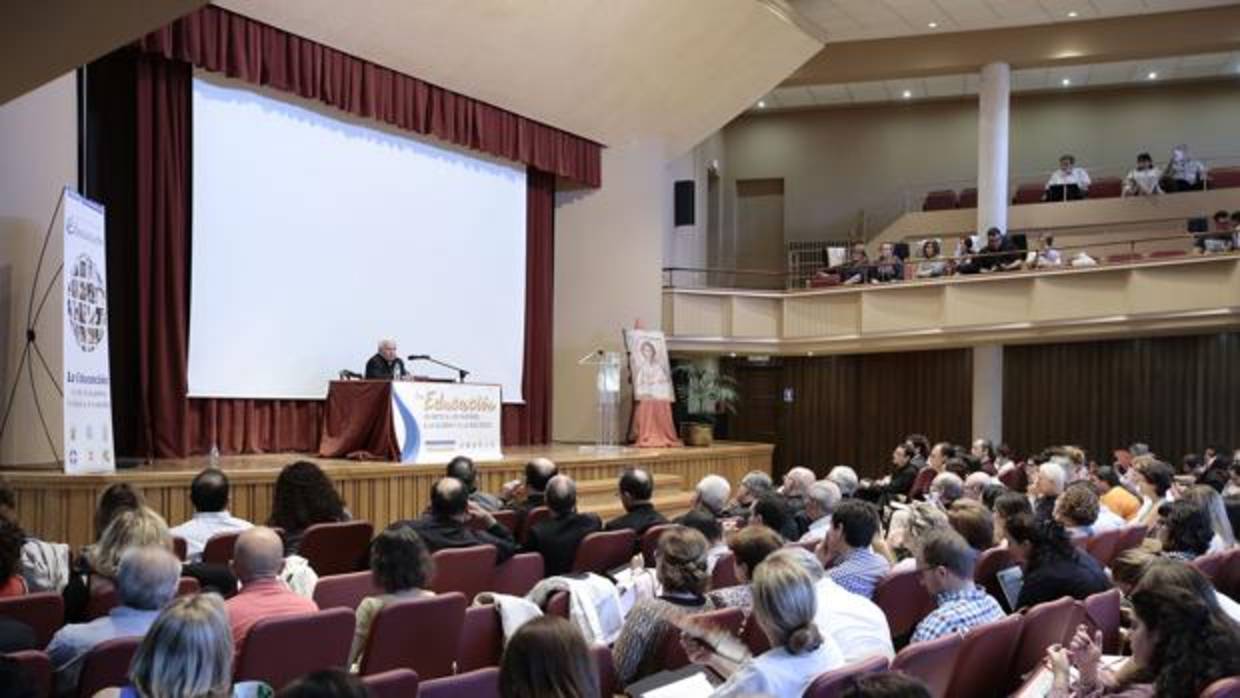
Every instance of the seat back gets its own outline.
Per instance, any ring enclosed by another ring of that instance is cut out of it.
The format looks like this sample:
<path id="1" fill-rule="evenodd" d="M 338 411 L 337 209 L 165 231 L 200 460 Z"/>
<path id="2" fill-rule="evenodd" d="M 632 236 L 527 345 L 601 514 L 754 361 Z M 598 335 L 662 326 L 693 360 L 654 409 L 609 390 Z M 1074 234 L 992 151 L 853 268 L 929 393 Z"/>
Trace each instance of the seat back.
<path id="1" fill-rule="evenodd" d="M 517 596 L 525 596 L 544 576 L 544 561 L 541 555 L 536 552 L 516 554 L 493 568 L 493 579 L 490 585 L 490 590 L 500 593 Z"/>
<path id="2" fill-rule="evenodd" d="M 512 533 L 515 540 L 520 519 L 517 512 L 509 509 L 492 512 L 493 518 Z"/>
<path id="3" fill-rule="evenodd" d="M 569 619 L 569 609 L 570 601 L 569 592 L 565 591 L 554 592 L 547 600 L 544 609 L 544 614 L 558 616 L 565 619 Z"/>
<path id="4" fill-rule="evenodd" d="M 460 647 L 457 654 L 456 663 L 456 672 L 462 672 L 499 665 L 504 646 L 504 636 L 499 614 L 494 606 L 490 605 L 472 606 L 465 610 L 460 637 Z"/>
<path id="5" fill-rule="evenodd" d="M 1240 677 L 1231 677 L 1218 680 L 1212 683 L 1200 694 L 1200 698 L 1240 698 Z"/>
<path id="6" fill-rule="evenodd" d="M 177 536 L 172 537 L 173 548 L 173 552 L 179 560 L 183 561 L 187 560 L 187 554 L 188 544 L 185 538 Z"/>
<path id="7" fill-rule="evenodd" d="M 1117 556 L 1124 551 L 1141 546 L 1147 535 L 1148 531 L 1148 527 L 1144 525 L 1138 524 L 1125 527 L 1121 529 L 1123 533 L 1118 540 L 1114 555 Z"/>
<path id="8" fill-rule="evenodd" d="M 49 657 L 43 651 L 33 650 L 25 650 L 7 654 L 6 656 L 17 663 L 18 669 L 27 685 L 32 686 L 35 690 L 35 698 L 51 698 L 53 690 L 53 668 Z"/>
<path id="9" fill-rule="evenodd" d="M 373 536 L 373 525 L 367 521 L 347 521 L 311 525 L 305 531 L 298 549 L 298 554 L 307 559 L 312 569 L 320 576 L 359 571 L 367 566 L 366 556 L 369 544 Z"/>
<path id="10" fill-rule="evenodd" d="M 1121 179 L 1117 177 L 1101 177 L 1092 181 L 1088 191 L 1089 199 L 1116 198 L 1121 196 L 1123 188 L 1123 184 Z"/>
<path id="11" fill-rule="evenodd" d="M 534 525 L 546 519 L 550 518 L 551 514 L 550 509 L 545 506 L 537 506 L 527 512 L 524 519 L 520 524 L 520 530 L 519 534 L 521 543 L 525 543 L 528 537 L 528 533 Z"/>
<path id="12" fill-rule="evenodd" d="M 1047 648 L 1055 644 L 1064 642 L 1065 637 L 1076 627 L 1080 612 L 1075 600 L 1069 597 L 1065 597 L 1056 601 L 1044 603 L 1034 607 L 1026 613 L 1020 640 L 1014 660 L 1011 675 L 1017 679 L 1032 670 L 1045 657 Z"/>
<path id="13" fill-rule="evenodd" d="M 87 602 L 85 613 L 87 620 L 92 620 L 106 615 L 119 604 L 119 596 L 115 586 L 107 584 L 93 589 Z M 200 582 L 195 577 L 181 577 L 178 582 L 176 596 L 184 596 L 198 593 L 200 589 Z"/>
<path id="14" fill-rule="evenodd" d="M 1123 535 L 1123 529 L 1114 529 L 1096 534 L 1088 539 L 1086 546 L 1086 551 L 1104 567 L 1108 567 L 1115 556 L 1117 547 Z"/>
<path id="15" fill-rule="evenodd" d="M 1011 665 L 1020 638 L 1024 617 L 1019 614 L 1012 614 L 1000 620 L 975 627 L 963 637 L 956 664 L 961 670 L 954 673 L 947 695 L 957 698 L 986 698 L 1002 695 L 1009 680 L 1008 669 Z"/>
<path id="16" fill-rule="evenodd" d="M 1197 557 L 1190 563 L 1193 566 L 1213 583 L 1217 577 L 1219 577 L 1226 557 L 1228 553 L 1223 551 Z"/>
<path id="17" fill-rule="evenodd" d="M 1087 597 L 1083 603 L 1085 622 L 1097 630 L 1101 631 L 1103 636 L 1103 650 L 1105 654 L 1116 655 L 1121 654 L 1121 637 L 1120 633 L 1121 617 L 1121 592 L 1117 589 L 1113 588 L 1106 591 L 1096 593 Z"/>
<path id="18" fill-rule="evenodd" d="M 1228 551 L 1218 574 L 1213 581 L 1216 590 L 1227 595 L 1233 599 L 1240 598 L 1240 547 L 1234 547 Z"/>
<path id="19" fill-rule="evenodd" d="M 1105 262 L 1109 264 L 1117 264 L 1130 263 L 1140 261 L 1143 259 L 1143 255 L 1139 253 L 1123 253 L 1110 255 L 1105 258 Z"/>
<path id="20" fill-rule="evenodd" d="M 756 656 L 770 649 L 771 648 L 770 641 L 766 634 L 761 628 L 752 612 L 750 612 L 742 625 L 739 635 L 741 640 L 749 650 L 752 655 Z"/>
<path id="21" fill-rule="evenodd" d="M 838 698 L 847 684 L 855 678 L 888 670 L 889 663 L 886 657 L 877 656 L 852 663 L 838 669 L 821 674 L 810 684 L 804 694 L 804 698 Z"/>
<path id="22" fill-rule="evenodd" d="M 142 640 L 142 636 L 111 639 L 97 645 L 87 652 L 82 661 L 77 694 L 80 698 L 90 698 L 103 689 L 114 687 L 123 687 L 129 684 L 128 671 L 134 655 Z"/>
<path id="23" fill-rule="evenodd" d="M 901 671 L 923 681 L 929 689 L 931 696 L 947 696 L 947 690 L 957 663 L 957 658 L 963 641 L 959 634 L 951 633 L 936 639 L 907 646 L 896 655 L 891 665 L 892 671 Z"/>
<path id="24" fill-rule="evenodd" d="M 1240 187 L 1240 167 L 1224 167 L 1214 169 L 1209 172 L 1208 183 L 1208 188 L 1213 189 Z"/>
<path id="25" fill-rule="evenodd" d="M 928 491 L 931 483 L 938 474 L 933 468 L 925 467 L 920 470 L 915 479 L 909 494 L 910 498 L 917 499 L 922 499 Z"/>
<path id="26" fill-rule="evenodd" d="M 499 698 L 499 668 L 491 667 L 451 676 L 421 682 L 416 698 L 460 698 L 464 696 L 471 698 Z"/>
<path id="27" fill-rule="evenodd" d="M 402 668 L 362 677 L 361 681 L 367 688 L 370 698 L 414 698 L 418 697 L 419 679 L 417 673 L 409 669 Z"/>
<path id="28" fill-rule="evenodd" d="M 202 556 L 202 562 L 212 564 L 227 564 L 232 560 L 236 542 L 241 532 L 235 531 L 214 535 L 205 544 Z"/>
<path id="29" fill-rule="evenodd" d="M 404 667 L 416 671 L 420 679 L 425 680 L 451 675 L 460 644 L 466 605 L 465 597 L 457 591 L 432 597 L 407 600 L 388 604 L 374 618 L 361 662 L 359 674 L 367 675 Z"/>
<path id="30" fill-rule="evenodd" d="M 23 623 L 33 630 L 37 646 L 46 647 L 52 637 L 64 624 L 64 601 L 61 594 L 52 592 L 41 592 L 16 597 L 0 598 L 0 617 L 6 617 Z"/>
<path id="31" fill-rule="evenodd" d="M 977 561 L 974 572 L 974 581 L 983 587 L 991 596 L 995 598 L 1006 608 L 1007 602 L 998 579 L 998 572 L 1011 567 L 1017 564 L 1008 548 L 993 547 L 982 552 Z"/>
<path id="32" fill-rule="evenodd" d="M 471 547 L 439 550 L 431 556 L 434 563 L 434 573 L 431 578 L 429 588 L 437 593 L 443 593 L 455 591 L 462 593 L 468 601 L 489 588 L 495 573 L 497 550 L 493 545 L 480 545 Z"/>
<path id="33" fill-rule="evenodd" d="M 363 599 L 369 596 L 382 594 L 383 590 L 375 581 L 372 571 L 362 571 L 324 576 L 319 578 L 313 590 L 313 599 L 320 610 L 341 607 L 355 611 Z"/>
<path id="34" fill-rule="evenodd" d="M 631 559 L 636 543 L 636 533 L 629 529 L 607 532 L 597 532 L 589 534 L 582 540 L 577 550 L 572 569 L 572 573 L 591 572 L 603 574 L 612 569 L 623 566 Z"/>
<path id="35" fill-rule="evenodd" d="M 648 568 L 656 567 L 654 557 L 660 537 L 664 531 L 672 527 L 672 524 L 662 524 L 650 527 L 643 534 L 641 538 L 641 550 L 643 557 L 644 565 Z"/>
<path id="36" fill-rule="evenodd" d="M 923 202 L 923 211 L 949 210 L 957 207 L 957 196 L 955 190 L 935 190 L 927 193 Z"/>
<path id="37" fill-rule="evenodd" d="M 1019 185 L 1014 196 L 1012 203 L 1016 205 L 1035 203 L 1042 201 L 1043 196 L 1045 192 L 1045 188 L 1042 184 L 1032 183 L 1025 183 Z"/>
<path id="38" fill-rule="evenodd" d="M 718 558 L 712 572 L 710 585 L 711 589 L 720 589 L 731 586 L 736 586 L 739 582 L 736 573 L 734 556 L 731 552 L 727 552 Z"/>
<path id="39" fill-rule="evenodd" d="M 734 636 L 739 637 L 745 618 L 744 613 L 740 608 L 730 607 L 691 615 L 690 620 L 696 625 L 713 628 L 726 632 Z M 680 641 L 680 632 L 672 632 L 665 635 L 661 652 L 663 670 L 674 670 L 688 665 L 690 661 Z"/>
<path id="40" fill-rule="evenodd" d="M 346 668 L 354 630 L 355 618 L 354 613 L 345 608 L 333 608 L 312 613 L 298 614 L 262 619 L 253 625 L 246 638 L 234 672 L 235 681 L 257 680 L 265 682 L 277 690 L 298 677 L 314 671 L 332 668 Z"/>
<path id="41" fill-rule="evenodd" d="M 609 698 L 622 692 L 615 671 L 612 653 L 608 646 L 596 643 L 590 646 L 590 651 L 594 658 L 598 679 L 600 698 Z"/>
<path id="42" fill-rule="evenodd" d="M 883 611 L 887 618 L 892 636 L 898 638 L 911 633 L 919 621 L 935 609 L 935 603 L 920 582 L 920 573 L 914 569 L 887 574 L 875 587 L 874 601 Z"/>
<path id="43" fill-rule="evenodd" d="M 957 208 L 964 209 L 973 208 L 977 208 L 977 201 L 978 193 L 976 188 L 972 187 L 963 189 L 960 191 L 957 204 Z"/>

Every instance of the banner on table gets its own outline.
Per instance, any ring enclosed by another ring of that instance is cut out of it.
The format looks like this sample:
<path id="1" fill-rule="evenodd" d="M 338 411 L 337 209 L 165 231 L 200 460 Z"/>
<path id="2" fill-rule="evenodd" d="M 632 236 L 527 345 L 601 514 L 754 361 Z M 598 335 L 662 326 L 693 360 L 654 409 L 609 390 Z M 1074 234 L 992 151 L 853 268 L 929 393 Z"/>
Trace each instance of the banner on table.
<path id="1" fill-rule="evenodd" d="M 67 474 L 109 473 L 115 471 L 110 384 L 105 224 L 103 207 L 66 188 L 62 200 L 64 250 L 62 275 L 64 296 L 63 358 L 64 469 Z"/>
<path id="2" fill-rule="evenodd" d="M 476 460 L 496 460 L 502 458 L 501 425 L 502 394 L 500 386 L 460 383 L 413 382 L 393 382 L 392 387 L 393 425 L 401 462 L 411 464 L 443 464 L 460 454 Z"/>

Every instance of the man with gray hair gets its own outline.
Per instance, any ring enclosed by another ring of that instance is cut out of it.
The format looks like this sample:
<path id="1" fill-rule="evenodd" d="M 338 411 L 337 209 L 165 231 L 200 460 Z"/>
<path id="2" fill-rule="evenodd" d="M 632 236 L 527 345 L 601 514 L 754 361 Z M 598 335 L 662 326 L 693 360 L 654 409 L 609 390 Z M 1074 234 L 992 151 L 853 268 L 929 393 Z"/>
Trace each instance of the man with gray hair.
<path id="1" fill-rule="evenodd" d="M 153 546 L 127 549 L 121 556 L 115 581 L 119 605 L 111 609 L 108 614 L 86 623 L 66 625 L 56 632 L 46 650 L 56 671 L 56 683 L 60 694 L 71 695 L 76 693 L 83 658 L 91 649 L 107 640 L 123 637 L 144 636 L 164 605 L 174 597 L 181 572 L 180 562 L 171 552 L 162 548 Z"/>
<path id="2" fill-rule="evenodd" d="M 378 342 L 377 353 L 368 360 L 365 369 L 365 378 L 373 380 L 401 380 L 408 376 L 402 360 L 398 355 L 396 342 L 391 339 L 383 339 Z"/>
<path id="3" fill-rule="evenodd" d="M 751 506 L 761 495 L 774 492 L 774 484 L 770 475 L 761 471 L 749 471 L 741 480 L 732 503 L 725 512 L 724 517 L 736 517 L 747 519 Z"/>
<path id="4" fill-rule="evenodd" d="M 895 655 L 888 622 L 884 613 L 873 601 L 846 590 L 825 574 L 822 564 L 814 554 L 799 546 L 789 546 L 771 554 L 768 558 L 784 557 L 804 568 L 814 582 L 817 599 L 817 609 L 815 620 L 821 634 L 834 640 L 839 647 L 847 664 L 878 656 L 890 659 Z"/>
<path id="5" fill-rule="evenodd" d="M 805 514 L 810 523 L 807 530 L 798 541 L 802 543 L 816 543 L 822 540 L 831 529 L 831 518 L 835 508 L 841 498 L 840 488 L 830 480 L 817 481 L 809 486 L 806 498 Z"/>
<path id="6" fill-rule="evenodd" d="M 1053 519 L 1056 501 L 1059 495 L 1063 493 L 1067 480 L 1065 469 L 1059 463 L 1049 460 L 1039 465 L 1032 488 L 1035 497 L 1034 510 L 1036 517 L 1040 520 L 1049 521 Z"/>
<path id="7" fill-rule="evenodd" d="M 859 478 L 855 470 L 849 466 L 845 465 L 837 465 L 830 470 L 826 478 L 836 484 L 840 491 L 842 498 L 851 498 L 859 487 Z"/>
<path id="8" fill-rule="evenodd" d="M 952 503 L 963 496 L 964 488 L 964 483 L 957 474 L 949 472 L 943 472 L 934 477 L 929 488 L 928 499 L 944 510 L 950 507 Z"/>
<path id="9" fill-rule="evenodd" d="M 712 474 L 704 477 L 697 483 L 691 504 L 691 511 L 695 510 L 708 515 L 716 520 L 722 516 L 727 506 L 728 499 L 731 493 L 731 487 L 727 479 L 719 475 Z M 674 523 L 684 525 L 683 520 L 688 514 L 675 518 Z"/>

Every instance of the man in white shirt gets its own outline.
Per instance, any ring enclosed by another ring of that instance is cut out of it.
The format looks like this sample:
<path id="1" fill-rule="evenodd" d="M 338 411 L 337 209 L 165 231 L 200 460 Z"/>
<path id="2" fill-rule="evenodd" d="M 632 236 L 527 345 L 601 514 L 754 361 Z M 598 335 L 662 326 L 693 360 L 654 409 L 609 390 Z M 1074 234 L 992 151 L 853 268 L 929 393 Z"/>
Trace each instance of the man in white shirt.
<path id="1" fill-rule="evenodd" d="M 1064 154 L 1059 160 L 1059 168 L 1052 173 L 1046 186 L 1045 200 L 1052 201 L 1079 199 L 1084 197 L 1091 183 L 1088 173 L 1083 168 L 1075 167 L 1075 157 L 1070 154 Z"/>
<path id="2" fill-rule="evenodd" d="M 810 521 L 808 529 L 798 541 L 802 543 L 816 543 L 822 540 L 830 530 L 833 511 L 842 497 L 839 487 L 831 480 L 816 481 L 808 488 L 805 499 L 805 515 Z"/>
<path id="3" fill-rule="evenodd" d="M 817 593 L 817 607 L 816 622 L 823 636 L 833 639 L 840 649 L 846 662 L 851 663 L 875 656 L 881 656 L 891 659 L 895 654 L 888 622 L 882 610 L 870 600 L 847 591 L 824 573 L 823 567 L 814 555 L 799 547 L 787 547 L 770 556 L 790 556 L 805 569 L 815 581 L 815 589 Z"/>
<path id="4" fill-rule="evenodd" d="M 200 561 L 207 541 L 213 536 L 225 533 L 241 532 L 252 527 L 251 522 L 232 516 L 227 509 L 229 498 L 229 482 L 224 473 L 216 468 L 209 468 L 197 474 L 191 485 L 191 501 L 195 509 L 194 518 L 171 529 L 172 535 L 185 539 L 187 544 L 187 557 L 194 562 Z"/>
<path id="5" fill-rule="evenodd" d="M 1207 170 L 1204 164 L 1191 156 L 1187 145 L 1181 144 L 1174 147 L 1164 172 L 1170 191 L 1187 191 L 1203 189 L 1207 176 Z"/>

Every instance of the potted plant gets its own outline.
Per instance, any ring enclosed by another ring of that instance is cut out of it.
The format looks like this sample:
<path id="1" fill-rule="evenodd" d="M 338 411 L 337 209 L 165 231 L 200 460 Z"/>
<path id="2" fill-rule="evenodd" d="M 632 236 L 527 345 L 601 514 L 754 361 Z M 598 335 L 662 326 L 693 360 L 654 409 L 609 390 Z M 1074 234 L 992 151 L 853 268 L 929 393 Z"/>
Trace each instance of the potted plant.
<path id="1" fill-rule="evenodd" d="M 686 362 L 676 366 L 672 372 L 683 380 L 676 381 L 678 397 L 686 407 L 688 418 L 682 425 L 682 437 L 688 446 L 709 447 L 713 441 L 715 425 L 719 416 L 725 412 L 735 414 L 739 395 L 736 389 L 737 383 L 732 377 L 721 373 L 711 366 L 696 362 Z"/>

